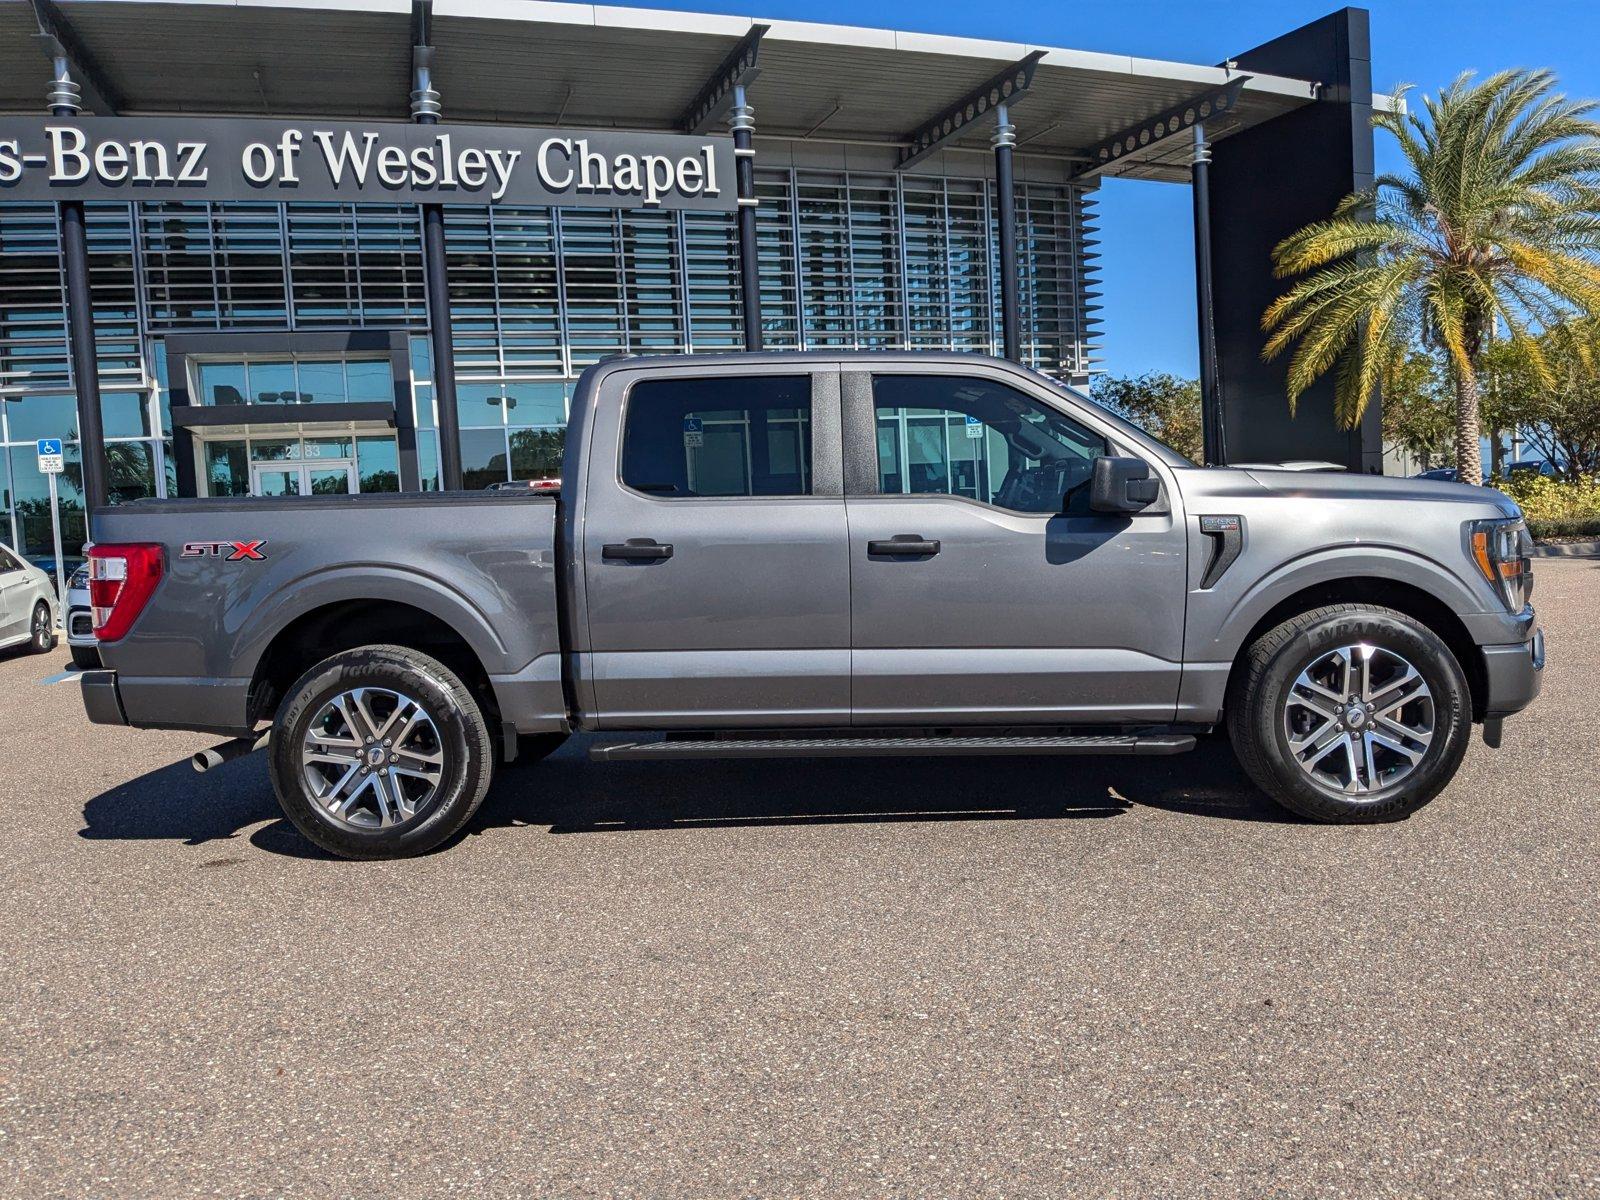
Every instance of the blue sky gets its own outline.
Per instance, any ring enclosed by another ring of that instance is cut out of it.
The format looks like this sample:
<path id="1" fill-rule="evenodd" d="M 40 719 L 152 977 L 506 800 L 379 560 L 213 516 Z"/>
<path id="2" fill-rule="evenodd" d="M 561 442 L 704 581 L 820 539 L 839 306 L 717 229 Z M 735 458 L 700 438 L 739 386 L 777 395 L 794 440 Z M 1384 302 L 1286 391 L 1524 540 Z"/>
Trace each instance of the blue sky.
<path id="1" fill-rule="evenodd" d="M 1038 4 L 1025 0 L 979 5 L 938 0 L 880 0 L 876 4 L 833 0 L 781 0 L 728 4 L 712 0 L 631 0 L 637 6 L 816 21 L 1001 39 L 1201 63 L 1216 63 L 1340 7 L 1331 0 L 1233 0 L 1225 4 L 1105 0 L 1095 3 Z M 1433 92 L 1466 68 L 1485 73 L 1508 67 L 1550 67 L 1571 96 L 1600 97 L 1600 0 L 1375 0 L 1365 6 L 1371 11 L 1374 87 L 1386 92 L 1402 81 Z M 1121 375 L 1156 369 L 1191 375 L 1197 372 L 1189 192 L 1185 187 L 1110 180 L 1101 191 L 1105 322 L 1102 351 L 1106 369 Z M 1377 144 L 1380 169 L 1395 164 L 1381 135 Z"/>

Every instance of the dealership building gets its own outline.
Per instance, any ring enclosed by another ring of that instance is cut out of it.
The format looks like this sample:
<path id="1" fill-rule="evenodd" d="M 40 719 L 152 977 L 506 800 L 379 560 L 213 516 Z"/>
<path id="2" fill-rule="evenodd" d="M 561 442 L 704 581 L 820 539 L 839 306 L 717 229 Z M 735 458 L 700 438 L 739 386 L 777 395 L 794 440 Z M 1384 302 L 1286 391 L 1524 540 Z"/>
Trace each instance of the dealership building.
<path id="1" fill-rule="evenodd" d="M 1077 386 L 1091 381 L 1100 315 L 1095 210 L 1100 180 L 1117 175 L 1193 188 L 1202 373 L 1212 460 L 1315 458 L 1373 470 L 1380 460 L 1376 404 L 1361 430 L 1336 428 L 1327 384 L 1288 417 L 1280 365 L 1260 362 L 1259 316 L 1276 291 L 1268 254 L 1278 240 L 1372 178 L 1367 14 L 1348 8 L 1219 64 L 1178 63 L 1028 44 L 785 21 L 516 0 L 0 0 L 0 535 L 37 561 L 50 558 L 52 514 L 73 559 L 88 506 L 146 496 L 237 496 L 482 486 L 555 473 L 573 384 L 584 368 L 611 355 L 786 349 L 932 348 L 1004 354 Z M 885 431 L 929 472 L 960 449 L 942 427 Z M 34 443 L 58 436 L 67 444 L 54 515 Z M 736 455 L 749 431 L 715 440 Z"/>

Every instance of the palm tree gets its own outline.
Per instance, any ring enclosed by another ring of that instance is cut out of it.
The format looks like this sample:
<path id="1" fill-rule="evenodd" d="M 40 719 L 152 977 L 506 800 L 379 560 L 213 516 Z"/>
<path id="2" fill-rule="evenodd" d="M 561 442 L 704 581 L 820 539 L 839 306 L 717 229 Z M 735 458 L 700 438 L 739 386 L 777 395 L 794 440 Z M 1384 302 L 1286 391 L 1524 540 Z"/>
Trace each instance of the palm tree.
<path id="1" fill-rule="evenodd" d="M 1278 278 L 1301 277 L 1263 315 L 1268 360 L 1297 343 L 1286 374 L 1291 408 L 1318 377 L 1335 369 L 1335 414 L 1353 428 L 1379 385 L 1419 343 L 1443 355 L 1454 389 L 1457 465 L 1464 481 L 1481 482 L 1478 374 L 1480 355 L 1499 323 L 1535 364 L 1543 364 L 1535 333 L 1574 313 L 1600 313 L 1600 125 L 1590 118 L 1597 106 L 1557 94 L 1551 72 L 1503 71 L 1477 83 L 1468 72 L 1423 105 L 1423 115 L 1395 110 L 1376 114 L 1373 125 L 1395 136 L 1407 163 L 1406 173 L 1379 175 L 1372 189 L 1346 197 L 1327 221 L 1312 224 L 1281 242 L 1272 255 Z"/>

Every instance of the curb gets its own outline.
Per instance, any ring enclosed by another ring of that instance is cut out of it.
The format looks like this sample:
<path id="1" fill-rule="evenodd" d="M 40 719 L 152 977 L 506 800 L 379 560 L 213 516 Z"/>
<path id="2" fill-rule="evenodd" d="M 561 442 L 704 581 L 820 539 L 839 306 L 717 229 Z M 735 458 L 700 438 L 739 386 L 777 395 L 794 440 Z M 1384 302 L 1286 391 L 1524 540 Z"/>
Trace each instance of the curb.
<path id="1" fill-rule="evenodd" d="M 1537 543 L 1533 549 L 1533 557 L 1544 557 L 1600 558 L 1600 538 L 1587 540 L 1559 543 Z"/>

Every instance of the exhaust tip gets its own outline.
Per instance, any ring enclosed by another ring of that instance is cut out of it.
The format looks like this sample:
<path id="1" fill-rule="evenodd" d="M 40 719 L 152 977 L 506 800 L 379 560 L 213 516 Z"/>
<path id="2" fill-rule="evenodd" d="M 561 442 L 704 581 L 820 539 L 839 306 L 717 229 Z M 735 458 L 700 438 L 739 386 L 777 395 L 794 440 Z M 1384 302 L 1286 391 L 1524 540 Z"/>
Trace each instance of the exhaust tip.
<path id="1" fill-rule="evenodd" d="M 214 749 L 207 749 L 194 754 L 191 759 L 191 764 L 196 773 L 204 773 L 218 766 L 228 760 Z"/>

